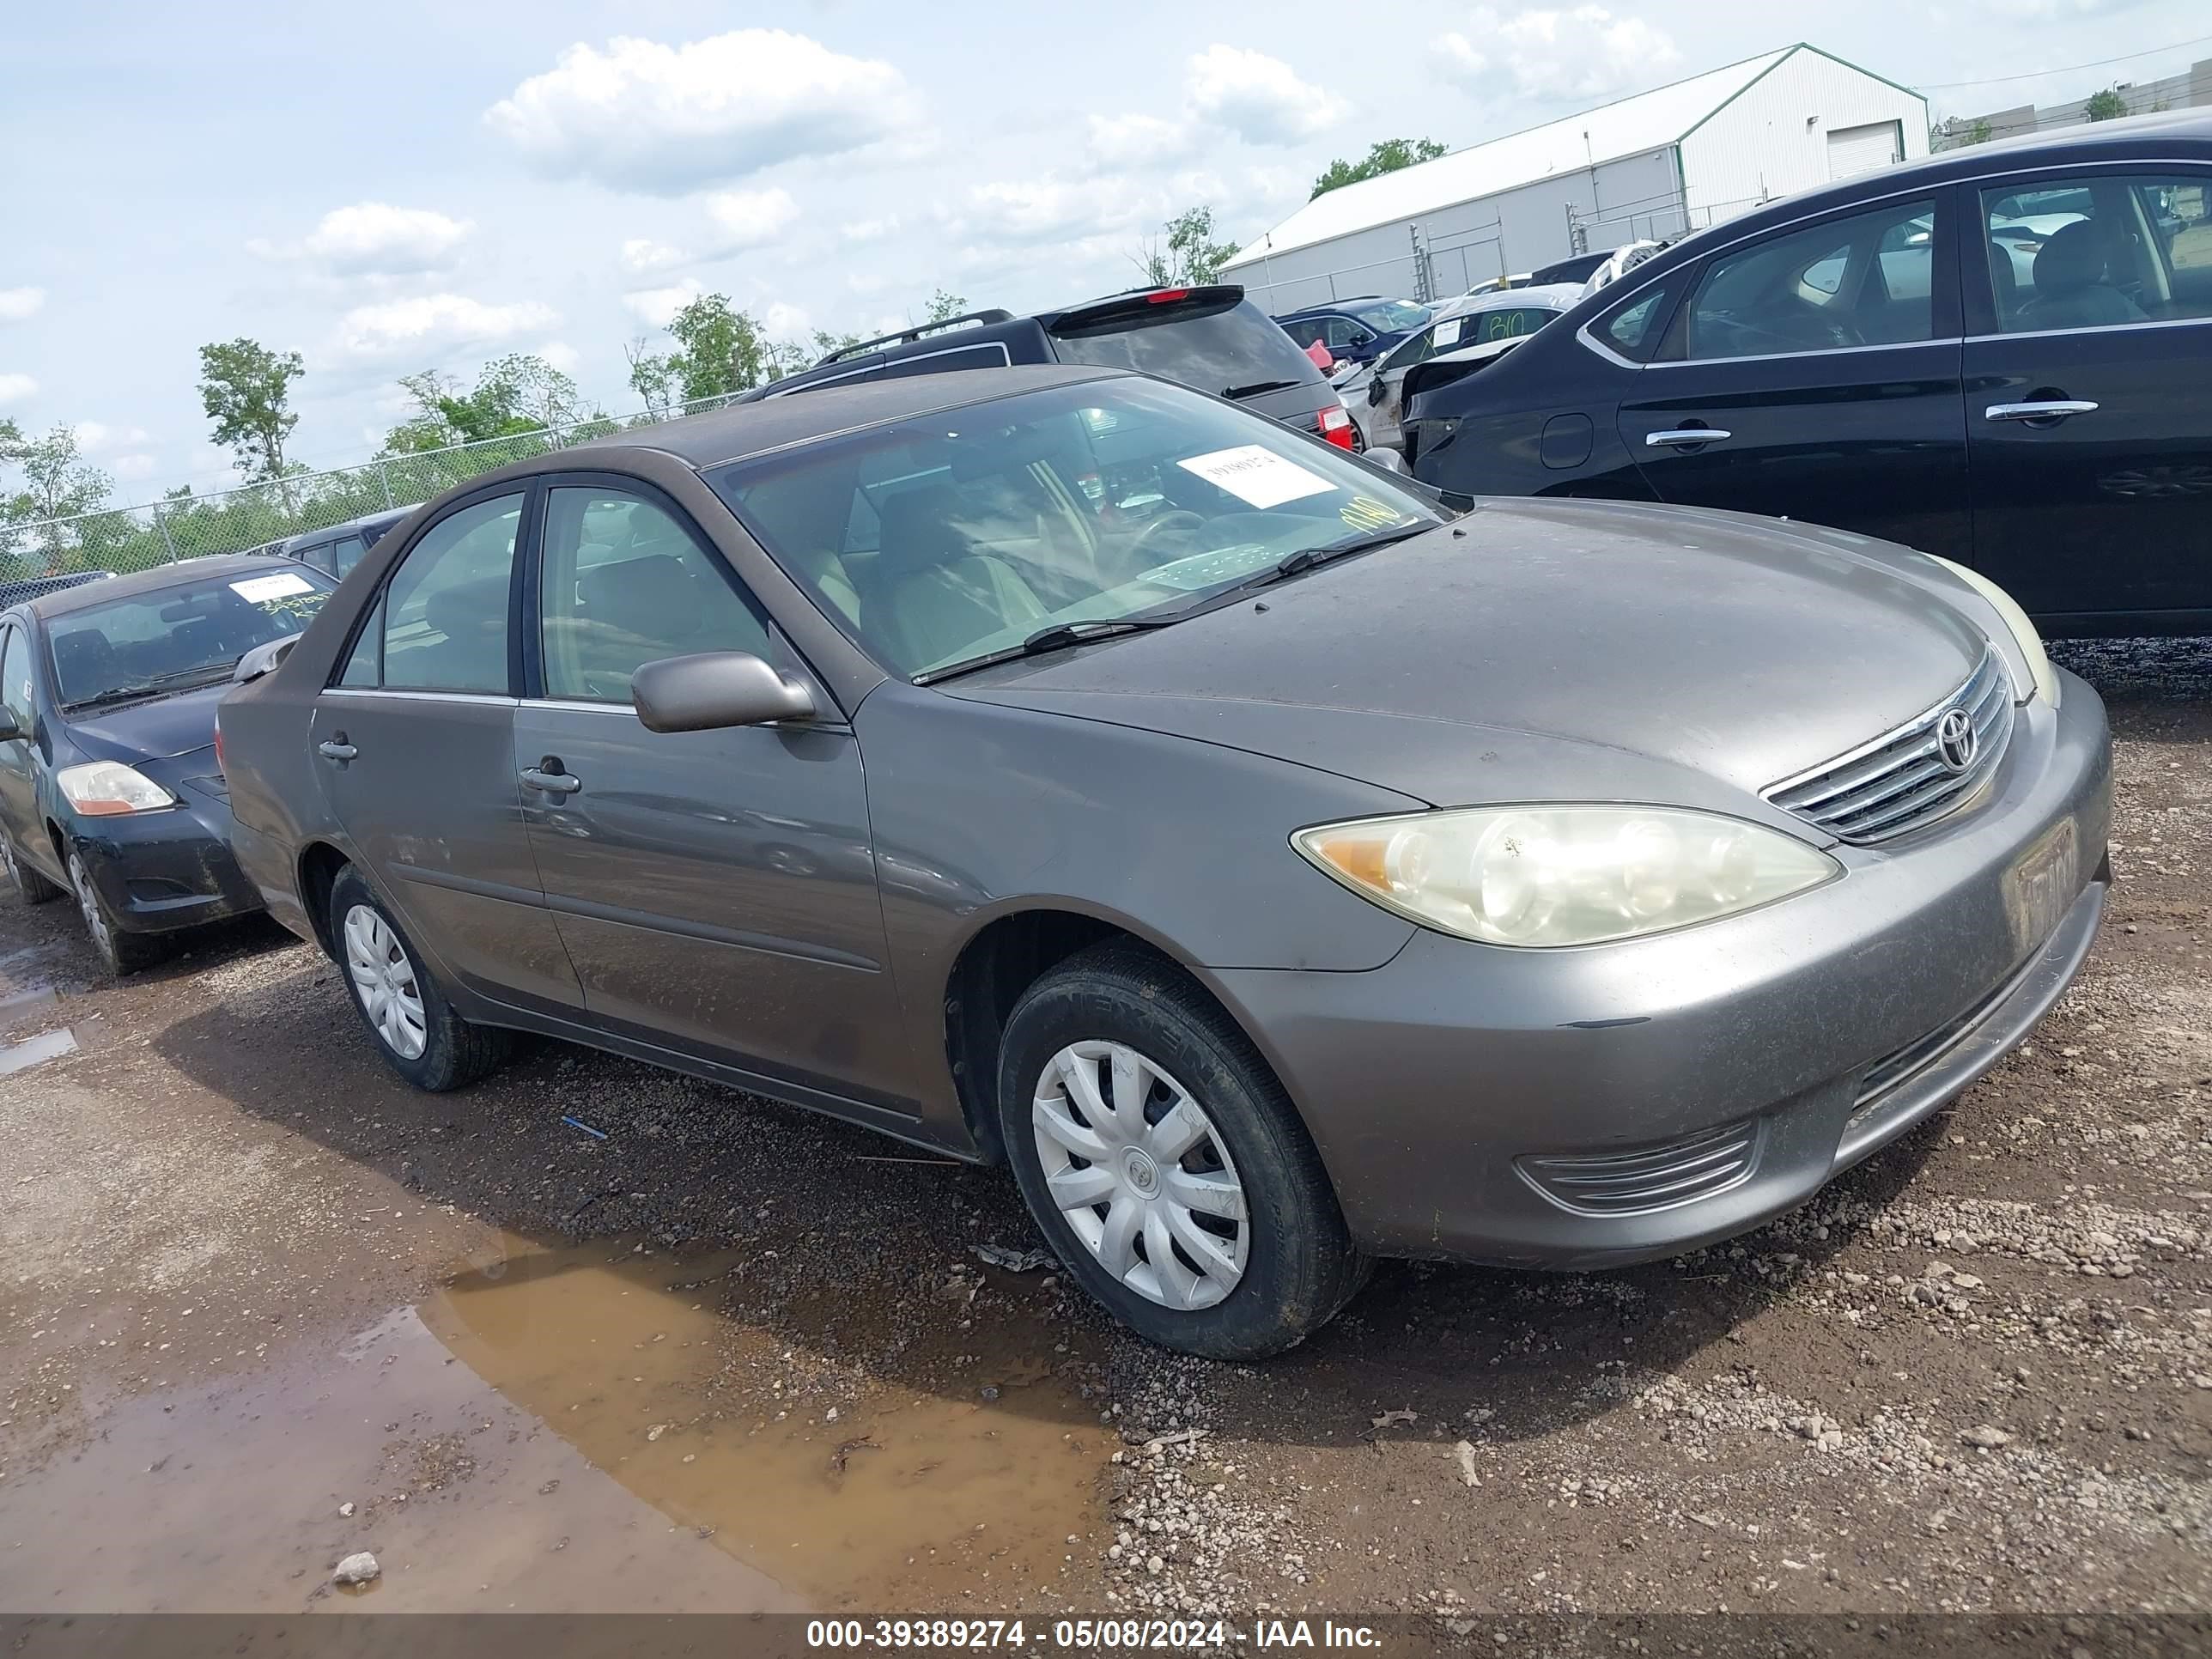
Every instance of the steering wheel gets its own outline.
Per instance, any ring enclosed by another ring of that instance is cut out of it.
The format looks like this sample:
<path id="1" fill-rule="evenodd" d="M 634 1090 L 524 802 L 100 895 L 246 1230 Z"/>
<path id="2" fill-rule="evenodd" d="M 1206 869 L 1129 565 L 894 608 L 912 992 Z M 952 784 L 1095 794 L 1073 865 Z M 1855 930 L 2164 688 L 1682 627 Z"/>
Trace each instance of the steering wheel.
<path id="1" fill-rule="evenodd" d="M 1146 566 L 1167 562 L 1166 539 L 1172 534 L 1188 535 L 1205 528 L 1206 521 L 1197 513 L 1183 509 L 1172 509 L 1149 521 L 1130 544 L 1133 555 L 1140 556 Z M 1179 550 L 1185 556 L 1190 550 Z"/>

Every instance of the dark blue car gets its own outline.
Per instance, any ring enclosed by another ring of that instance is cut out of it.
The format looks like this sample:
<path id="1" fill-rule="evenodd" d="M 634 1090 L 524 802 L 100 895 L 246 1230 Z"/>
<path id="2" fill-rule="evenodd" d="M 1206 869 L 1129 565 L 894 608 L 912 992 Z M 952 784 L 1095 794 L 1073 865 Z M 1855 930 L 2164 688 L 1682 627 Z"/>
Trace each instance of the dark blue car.
<path id="1" fill-rule="evenodd" d="M 1274 319 L 1300 348 L 1310 349 L 1318 340 L 1336 360 L 1367 363 L 1385 354 L 1435 319 L 1434 308 L 1419 302 L 1376 296 L 1360 296 L 1307 307 L 1278 316 Z"/>
<path id="2" fill-rule="evenodd" d="M 75 895 L 93 942 L 112 972 L 126 973 L 157 960 L 177 930 L 262 908 L 258 891 L 240 874 L 229 852 L 229 803 L 216 749 L 216 708 L 242 655 L 302 630 L 335 585 L 323 572 L 291 560 L 252 555 L 201 558 L 45 593 L 0 613 L 0 871 L 26 902 Z"/>

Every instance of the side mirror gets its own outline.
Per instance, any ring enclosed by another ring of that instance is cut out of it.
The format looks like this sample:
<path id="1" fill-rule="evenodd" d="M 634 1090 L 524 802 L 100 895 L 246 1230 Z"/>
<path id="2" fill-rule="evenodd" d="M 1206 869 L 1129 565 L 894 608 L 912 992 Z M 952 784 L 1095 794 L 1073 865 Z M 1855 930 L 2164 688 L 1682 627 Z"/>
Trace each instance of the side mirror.
<path id="1" fill-rule="evenodd" d="M 1364 459 L 1371 464 L 1387 471 L 1402 476 L 1407 475 L 1407 467 L 1401 454 L 1395 449 L 1374 446 L 1364 452 Z"/>
<path id="2" fill-rule="evenodd" d="M 0 743 L 21 740 L 27 737 L 15 711 L 0 706 Z"/>
<path id="3" fill-rule="evenodd" d="M 648 730 L 666 732 L 726 728 L 811 719 L 817 709 L 806 687 L 784 677 L 762 658 L 749 653 L 730 651 L 702 653 L 660 659 L 642 665 L 632 677 L 633 700 L 639 720 Z"/>
<path id="4" fill-rule="evenodd" d="M 1386 399 L 1388 388 L 1379 374 L 1369 382 L 1366 393 L 1366 400 L 1371 406 L 1378 406 Z"/>
<path id="5" fill-rule="evenodd" d="M 244 684 L 267 675 L 281 665 L 302 635 L 293 634 L 254 647 L 240 658 L 233 672 L 232 680 L 234 684 Z"/>

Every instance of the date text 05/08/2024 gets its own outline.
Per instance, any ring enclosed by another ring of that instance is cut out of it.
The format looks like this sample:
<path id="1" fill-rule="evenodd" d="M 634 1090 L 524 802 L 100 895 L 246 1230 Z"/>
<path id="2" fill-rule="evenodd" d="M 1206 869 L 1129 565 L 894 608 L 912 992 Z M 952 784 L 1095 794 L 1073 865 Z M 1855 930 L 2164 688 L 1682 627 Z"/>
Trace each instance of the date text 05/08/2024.
<path id="1" fill-rule="evenodd" d="M 810 1649 L 1020 1649 L 1030 1647 L 1090 1651 L 1205 1650 L 1238 1642 L 1265 1649 L 1315 1648 L 1375 1650 L 1382 1644 L 1370 1627 L 1328 1620 L 1256 1620 L 1249 1632 L 1220 1620 L 1066 1619 L 1032 1624 L 1024 1620 L 935 1619 L 918 1620 L 810 1620 L 805 1639 Z"/>

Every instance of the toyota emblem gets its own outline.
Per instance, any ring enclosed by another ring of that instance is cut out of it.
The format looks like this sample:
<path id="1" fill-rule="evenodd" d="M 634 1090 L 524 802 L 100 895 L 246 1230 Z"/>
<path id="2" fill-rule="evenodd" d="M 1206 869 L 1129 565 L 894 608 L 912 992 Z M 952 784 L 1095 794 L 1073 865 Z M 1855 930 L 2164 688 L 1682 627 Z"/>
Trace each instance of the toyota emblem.
<path id="1" fill-rule="evenodd" d="M 1963 774 L 1972 765 L 1978 748 L 1978 735 L 1969 714 L 1964 708 L 1954 708 L 1945 712 L 1936 728 L 1936 750 L 1942 764 L 1953 774 Z"/>

